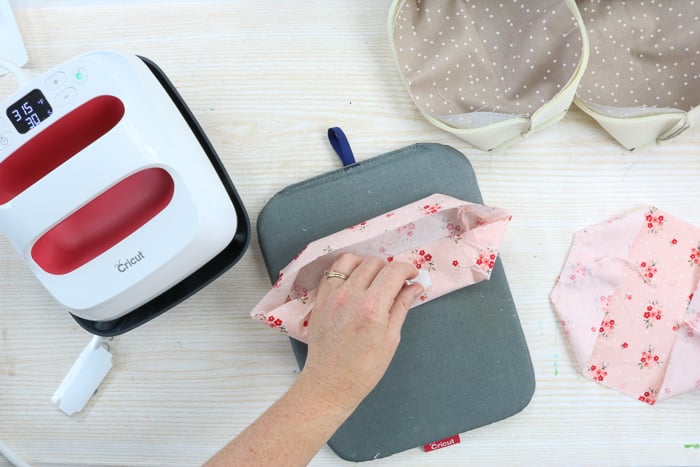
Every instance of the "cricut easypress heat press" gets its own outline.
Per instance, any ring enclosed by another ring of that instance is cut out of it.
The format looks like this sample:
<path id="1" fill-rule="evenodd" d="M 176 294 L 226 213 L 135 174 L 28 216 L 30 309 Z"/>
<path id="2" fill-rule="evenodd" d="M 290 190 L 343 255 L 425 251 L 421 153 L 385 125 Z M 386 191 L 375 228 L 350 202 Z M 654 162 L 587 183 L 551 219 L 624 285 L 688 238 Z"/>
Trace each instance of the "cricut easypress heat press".
<path id="1" fill-rule="evenodd" d="M 115 336 L 141 325 L 194 293 L 233 265 L 243 255 L 249 240 L 249 219 L 223 165 L 191 113 L 163 72 L 148 59 L 111 52 L 93 52 L 71 59 L 26 84 L 2 103 L 3 114 L 0 118 L 0 228 L 42 284 L 86 330 L 101 336 Z"/>

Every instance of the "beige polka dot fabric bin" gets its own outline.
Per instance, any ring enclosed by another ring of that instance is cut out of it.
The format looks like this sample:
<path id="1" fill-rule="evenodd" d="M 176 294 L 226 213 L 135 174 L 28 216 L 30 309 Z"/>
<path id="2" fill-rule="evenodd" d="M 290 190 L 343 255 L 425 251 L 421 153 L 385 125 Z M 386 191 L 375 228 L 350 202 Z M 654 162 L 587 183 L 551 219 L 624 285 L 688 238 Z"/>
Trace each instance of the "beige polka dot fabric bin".
<path id="1" fill-rule="evenodd" d="M 697 103 L 700 99 L 697 60 L 698 43 L 694 31 L 700 9 L 694 0 L 679 2 L 642 1 L 506 0 L 394 0 L 389 15 L 390 38 L 400 73 L 412 99 L 425 118 L 437 127 L 453 133 L 480 149 L 489 150 L 505 147 L 560 120 L 574 101 L 627 149 L 673 138 L 698 120 Z"/>
<path id="2" fill-rule="evenodd" d="M 632 149 L 673 138 L 700 121 L 700 4 L 700 0 L 667 1 L 659 0 L 611 0 L 607 1 L 585 0 L 577 3 L 587 28 L 590 44 L 590 60 L 583 78 L 580 83 L 575 102 L 626 148 Z"/>

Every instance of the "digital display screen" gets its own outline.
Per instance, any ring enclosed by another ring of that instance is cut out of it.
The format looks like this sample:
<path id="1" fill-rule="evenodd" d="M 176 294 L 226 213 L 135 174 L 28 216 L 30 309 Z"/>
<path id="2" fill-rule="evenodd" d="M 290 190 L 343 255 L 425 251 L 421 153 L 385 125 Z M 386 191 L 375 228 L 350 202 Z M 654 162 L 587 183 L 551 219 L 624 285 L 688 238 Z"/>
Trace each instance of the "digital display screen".
<path id="1" fill-rule="evenodd" d="M 6 113 L 16 129 L 19 133 L 23 134 L 34 128 L 47 118 L 52 114 L 52 109 L 42 92 L 38 89 L 34 89 L 7 109 Z"/>

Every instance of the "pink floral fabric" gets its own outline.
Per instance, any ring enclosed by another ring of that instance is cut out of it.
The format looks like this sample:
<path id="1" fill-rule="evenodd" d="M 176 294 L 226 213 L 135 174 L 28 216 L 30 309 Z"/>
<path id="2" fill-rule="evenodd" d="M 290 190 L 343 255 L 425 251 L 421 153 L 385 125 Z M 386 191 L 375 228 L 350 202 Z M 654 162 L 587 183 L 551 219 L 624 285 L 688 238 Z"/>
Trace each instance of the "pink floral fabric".
<path id="1" fill-rule="evenodd" d="M 349 252 L 364 256 L 379 256 L 388 262 L 403 261 L 411 263 L 419 270 L 428 271 L 431 284 L 414 303 L 414 307 L 452 291 L 489 278 L 497 257 L 499 246 L 511 216 L 505 210 L 467 202 L 441 194 L 435 194 L 426 198 L 358 224 L 309 244 L 280 272 L 278 280 L 251 312 L 252 317 L 298 340 L 306 342 L 308 320 L 315 301 L 316 289 L 324 271 L 328 270 L 340 253 Z"/>
<path id="2" fill-rule="evenodd" d="M 700 229 L 653 207 L 631 213 L 583 230 L 575 234 L 570 253 L 551 295 L 551 300 L 575 354 L 581 371 L 586 377 L 651 405 L 666 398 L 700 388 L 700 292 L 698 288 L 700 277 Z"/>

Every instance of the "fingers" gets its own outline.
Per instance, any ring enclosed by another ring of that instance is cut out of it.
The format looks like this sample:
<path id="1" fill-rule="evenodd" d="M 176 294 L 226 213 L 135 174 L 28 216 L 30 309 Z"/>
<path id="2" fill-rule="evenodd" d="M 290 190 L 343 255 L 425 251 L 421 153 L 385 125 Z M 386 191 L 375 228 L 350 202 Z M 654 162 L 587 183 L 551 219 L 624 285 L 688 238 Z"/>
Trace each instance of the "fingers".
<path id="1" fill-rule="evenodd" d="M 398 294 L 406 285 L 406 281 L 416 277 L 418 273 L 417 269 L 411 264 L 398 262 L 394 262 L 385 266 L 382 270 L 378 272 L 373 282 L 369 288 L 369 292 L 374 295 L 381 298 L 380 306 L 384 306 L 389 311 Z"/>
<path id="2" fill-rule="evenodd" d="M 349 279 L 361 262 L 362 262 L 363 258 L 359 256 L 351 254 L 341 254 L 333 263 L 329 270 L 339 273 L 345 276 Z M 334 290 L 343 286 L 347 279 L 343 279 L 339 277 L 322 276 L 318 290 L 318 298 L 320 299 L 327 296 Z"/>
<path id="3" fill-rule="evenodd" d="M 407 280 L 417 277 L 418 271 L 414 266 L 408 263 L 398 262 L 392 263 L 383 263 L 383 268 L 376 275 L 376 277 L 372 284 L 372 288 L 378 288 L 382 289 L 387 288 L 392 289 L 400 290 Z"/>
<path id="4" fill-rule="evenodd" d="M 343 286 L 346 281 L 354 288 L 364 290 L 375 289 L 372 291 L 388 290 L 392 300 L 407 281 L 416 277 L 418 272 L 411 264 L 398 262 L 389 264 L 377 257 L 363 257 L 345 252 L 336 259 L 325 276 L 319 287 L 319 294 L 321 289 L 334 289 Z M 333 273 L 339 273 L 347 278 L 338 277 Z"/>
<path id="5" fill-rule="evenodd" d="M 391 326 L 400 328 L 404 320 L 408 310 L 414 299 L 422 292 L 423 288 L 420 284 L 406 285 L 406 281 L 415 278 L 418 274 L 417 268 L 408 263 L 395 262 L 388 264 L 378 257 L 368 257 L 364 258 L 353 254 L 345 253 L 336 258 L 329 270 L 347 276 L 347 280 L 331 274 L 323 277 L 320 281 L 317 300 L 324 301 L 332 294 L 342 287 L 350 297 L 369 299 L 373 304 L 372 309 L 388 320 Z"/>
<path id="6" fill-rule="evenodd" d="M 353 274 L 362 261 L 362 257 L 351 254 L 341 254 L 334 262 L 328 271 L 324 272 L 324 277 L 328 280 L 322 281 L 322 285 L 324 282 L 334 287 L 338 287 Z M 333 274 L 338 272 L 342 277 Z"/>
<path id="7" fill-rule="evenodd" d="M 424 289 L 422 285 L 418 284 L 414 284 L 403 288 L 396 297 L 389 313 L 389 321 L 388 326 L 391 333 L 396 336 L 400 336 L 400 331 L 402 327 L 412 303 L 416 299 L 421 295 Z"/>
<path id="8" fill-rule="evenodd" d="M 378 257 L 366 257 L 361 262 L 357 268 L 353 272 L 351 285 L 357 288 L 363 292 L 370 288 L 378 274 L 381 272 L 387 263 Z"/>

